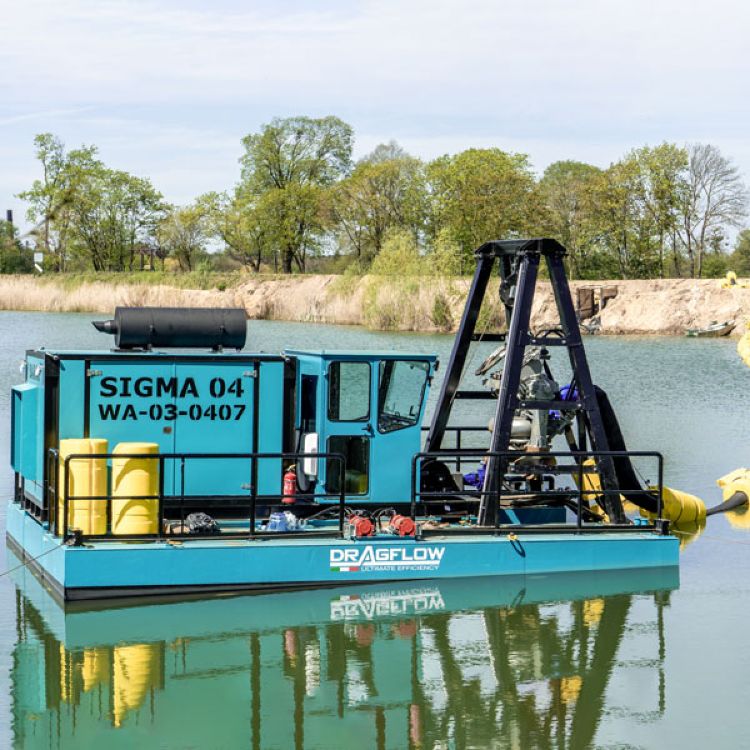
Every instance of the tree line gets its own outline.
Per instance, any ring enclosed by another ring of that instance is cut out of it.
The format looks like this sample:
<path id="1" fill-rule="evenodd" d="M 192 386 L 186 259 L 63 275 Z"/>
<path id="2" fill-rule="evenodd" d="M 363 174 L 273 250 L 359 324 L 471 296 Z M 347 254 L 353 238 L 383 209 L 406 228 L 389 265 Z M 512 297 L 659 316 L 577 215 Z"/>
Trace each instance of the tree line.
<path id="1" fill-rule="evenodd" d="M 148 179 L 106 167 L 93 145 L 67 150 L 60 139 L 46 132 L 34 140 L 42 176 L 18 196 L 28 204 L 27 218 L 33 226 L 25 245 L 0 221 L 0 272 L 29 270 L 13 260 L 31 246 L 45 254 L 45 271 L 122 271 L 171 267 L 187 271 L 213 267 L 289 273 L 316 270 L 367 272 L 390 242 L 409 243 L 421 255 L 435 254 L 446 273 L 471 273 L 474 249 L 489 239 L 530 236 L 555 236 L 568 249 L 571 278 L 641 278 L 718 276 L 730 268 L 750 275 L 750 229 L 737 233 L 747 218 L 748 192 L 737 167 L 713 145 L 666 143 L 634 149 L 605 169 L 572 160 L 554 162 L 537 178 L 527 155 L 507 152 L 497 148 L 471 149 L 425 162 L 409 154 L 393 141 L 379 146 L 356 162 L 352 159 L 353 129 L 337 117 L 276 119 L 241 140 L 240 179 L 232 189 L 200 195 L 189 206 L 170 205 Z"/>

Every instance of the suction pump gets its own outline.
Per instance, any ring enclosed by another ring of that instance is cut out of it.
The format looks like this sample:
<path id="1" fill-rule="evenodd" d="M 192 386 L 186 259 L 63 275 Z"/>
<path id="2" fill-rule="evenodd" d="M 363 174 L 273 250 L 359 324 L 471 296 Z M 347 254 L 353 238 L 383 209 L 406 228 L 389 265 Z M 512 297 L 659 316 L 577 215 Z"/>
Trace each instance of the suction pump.
<path id="1" fill-rule="evenodd" d="M 100 332 L 113 335 L 117 349 L 150 349 L 154 347 L 175 348 L 206 348 L 217 350 L 225 348 L 243 349 L 246 339 L 246 316 L 243 308 L 168 308 L 146 307 L 116 307 L 113 320 L 93 321 L 94 327 Z"/>

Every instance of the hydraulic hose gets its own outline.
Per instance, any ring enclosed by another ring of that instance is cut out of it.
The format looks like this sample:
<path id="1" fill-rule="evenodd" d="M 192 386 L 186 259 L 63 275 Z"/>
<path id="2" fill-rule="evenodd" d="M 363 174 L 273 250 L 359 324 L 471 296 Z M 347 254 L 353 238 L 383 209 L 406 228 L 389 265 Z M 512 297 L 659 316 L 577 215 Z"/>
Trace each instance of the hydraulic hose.
<path id="1" fill-rule="evenodd" d="M 612 459 L 620 493 L 624 498 L 638 507 L 650 513 L 656 513 L 658 508 L 658 499 L 656 495 L 644 489 L 639 480 L 628 456 L 617 456 Z M 616 415 L 606 392 L 600 386 L 595 386 L 595 392 L 610 451 L 628 451 Z"/>
<path id="2" fill-rule="evenodd" d="M 719 513 L 730 511 L 737 510 L 745 506 L 750 498 L 750 470 L 746 468 L 740 468 L 733 471 L 717 480 L 717 484 L 722 490 L 723 502 L 707 511 L 707 515 L 713 515 Z"/>
<path id="3" fill-rule="evenodd" d="M 738 509 L 748 504 L 748 496 L 745 492 L 738 490 L 732 494 L 729 498 L 718 505 L 706 510 L 706 516 L 710 516 L 713 515 Z"/>

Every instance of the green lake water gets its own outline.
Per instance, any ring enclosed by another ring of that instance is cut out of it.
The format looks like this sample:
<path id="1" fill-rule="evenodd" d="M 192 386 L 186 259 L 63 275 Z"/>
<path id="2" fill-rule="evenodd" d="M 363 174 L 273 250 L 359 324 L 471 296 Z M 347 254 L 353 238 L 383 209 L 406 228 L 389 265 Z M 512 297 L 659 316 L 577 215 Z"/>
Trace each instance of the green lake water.
<path id="1" fill-rule="evenodd" d="M 63 611 L 24 569 L 0 578 L 0 747 L 41 748 L 522 748 L 750 748 L 750 725 L 746 713 L 750 653 L 744 642 L 750 615 L 750 534 L 738 518 L 712 517 L 703 535 L 684 548 L 679 575 L 663 572 L 424 582 Z M 701 496 L 712 506 L 721 499 L 714 480 L 733 469 L 750 463 L 750 371 L 741 364 L 732 341 L 594 337 L 586 340 L 594 380 L 610 393 L 630 449 L 660 450 L 666 458 L 666 483 Z M 89 324 L 90 315 L 0 313 L 0 531 L 4 540 L 5 503 L 13 488 L 8 456 L 10 386 L 20 381 L 19 365 L 25 349 L 39 346 L 102 347 L 103 339 Z M 435 352 L 447 363 L 452 337 L 369 333 L 361 329 L 251 321 L 247 348 L 276 352 L 285 347 L 368 348 Z M 461 422 L 483 423 L 485 415 L 467 410 Z M 16 564 L 9 552 L 0 570 Z"/>

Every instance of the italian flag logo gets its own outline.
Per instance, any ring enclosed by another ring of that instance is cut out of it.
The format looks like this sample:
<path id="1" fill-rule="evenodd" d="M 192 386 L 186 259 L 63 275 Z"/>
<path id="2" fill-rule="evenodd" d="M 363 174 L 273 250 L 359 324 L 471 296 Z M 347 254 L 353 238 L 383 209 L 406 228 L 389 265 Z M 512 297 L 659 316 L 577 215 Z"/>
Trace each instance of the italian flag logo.
<path id="1" fill-rule="evenodd" d="M 356 572 L 360 571 L 360 566 L 333 566 L 330 568 L 331 572 Z"/>

